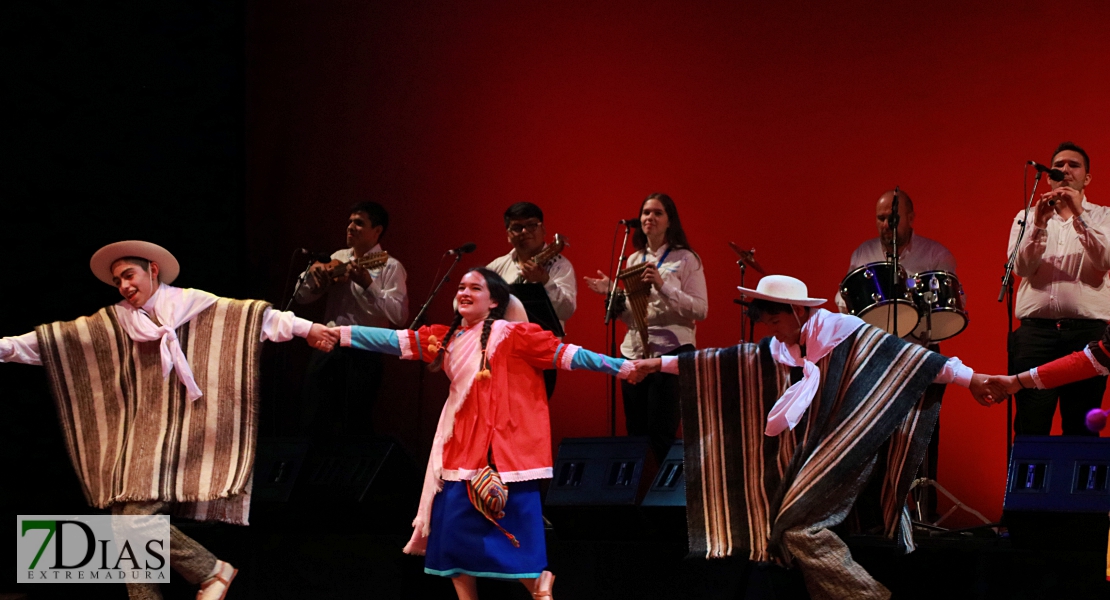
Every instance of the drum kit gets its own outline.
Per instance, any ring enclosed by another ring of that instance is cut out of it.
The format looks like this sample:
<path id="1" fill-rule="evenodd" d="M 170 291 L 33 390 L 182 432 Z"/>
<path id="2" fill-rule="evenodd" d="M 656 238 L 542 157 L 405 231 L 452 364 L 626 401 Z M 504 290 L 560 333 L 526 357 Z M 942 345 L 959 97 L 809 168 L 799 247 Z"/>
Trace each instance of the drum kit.
<path id="1" fill-rule="evenodd" d="M 920 272 L 908 278 L 904 269 L 891 262 L 876 262 L 864 265 L 851 271 L 842 281 L 840 291 L 850 313 L 870 324 L 900 337 L 910 333 L 927 343 L 949 339 L 961 333 L 969 323 L 963 287 L 954 273 L 939 270 Z"/>

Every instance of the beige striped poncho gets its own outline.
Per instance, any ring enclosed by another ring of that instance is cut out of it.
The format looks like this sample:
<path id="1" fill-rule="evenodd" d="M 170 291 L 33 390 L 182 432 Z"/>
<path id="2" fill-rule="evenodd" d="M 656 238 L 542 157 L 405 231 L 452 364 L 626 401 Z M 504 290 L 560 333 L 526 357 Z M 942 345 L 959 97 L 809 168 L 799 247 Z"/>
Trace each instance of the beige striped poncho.
<path id="1" fill-rule="evenodd" d="M 176 376 L 162 377 L 159 341 L 133 342 L 119 325 L 114 305 L 91 316 L 39 326 L 36 332 L 69 454 L 89 505 L 102 509 L 118 502 L 159 500 L 176 504 L 175 515 L 247 525 L 258 416 L 260 333 L 267 302 L 220 299 L 175 331 L 204 396 L 188 402 L 185 389 Z"/>
<path id="2" fill-rule="evenodd" d="M 820 361 L 821 387 L 798 426 L 773 437 L 764 435 L 767 413 L 790 383 L 790 368 L 772 361 L 768 338 L 759 343 L 681 354 L 680 359 L 689 541 L 691 554 L 711 558 L 747 554 L 750 560 L 788 564 L 790 558 L 781 541 L 784 531 L 821 523 L 833 526 L 845 517 L 836 510 L 856 500 L 860 475 L 876 462 L 886 468 L 872 477 L 882 477 L 881 510 L 886 535 L 896 540 L 905 551 L 913 550 L 905 498 L 939 414 L 939 399 L 923 395 L 947 359 L 865 324 Z"/>

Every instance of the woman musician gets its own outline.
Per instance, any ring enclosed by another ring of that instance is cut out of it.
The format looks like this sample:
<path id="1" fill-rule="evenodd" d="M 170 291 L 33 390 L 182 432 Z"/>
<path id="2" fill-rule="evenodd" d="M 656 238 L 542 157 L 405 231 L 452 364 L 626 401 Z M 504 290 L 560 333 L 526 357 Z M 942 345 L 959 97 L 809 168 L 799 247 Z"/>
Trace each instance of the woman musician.
<path id="1" fill-rule="evenodd" d="M 700 258 L 690 248 L 674 202 L 667 194 L 653 193 L 643 201 L 640 211 L 640 228 L 633 232 L 633 245 L 637 250 L 626 260 L 622 274 L 639 267 L 638 282 L 650 287 L 641 308 L 644 313 L 637 316 L 632 302 L 626 302 L 620 317 L 629 327 L 621 347 L 622 356 L 633 359 L 677 354 L 695 349 L 696 322 L 705 319 L 707 314 L 707 296 L 705 279 Z M 677 376 L 655 372 L 635 387 L 622 381 L 622 394 L 628 435 L 649 436 L 652 450 L 658 460 L 662 461 L 674 440 L 679 421 L 679 384 Z M 587 286 L 596 293 L 607 294 L 611 282 L 599 271 L 597 278 L 584 277 Z M 646 326 L 646 336 L 637 330 L 638 321 Z M 647 349 L 642 341 L 646 337 Z"/>

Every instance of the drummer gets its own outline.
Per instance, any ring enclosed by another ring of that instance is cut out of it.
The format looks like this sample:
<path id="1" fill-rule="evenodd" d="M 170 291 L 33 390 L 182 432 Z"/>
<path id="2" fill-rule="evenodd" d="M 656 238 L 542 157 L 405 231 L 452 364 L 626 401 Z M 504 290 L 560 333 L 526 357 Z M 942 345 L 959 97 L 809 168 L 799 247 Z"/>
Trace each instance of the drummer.
<path id="1" fill-rule="evenodd" d="M 938 242 L 915 234 L 913 227 L 915 213 L 912 200 L 904 190 L 898 190 L 900 220 L 897 229 L 899 262 L 908 276 L 927 271 L 943 271 L 955 274 L 956 260 L 948 249 Z M 876 224 L 879 237 L 864 241 L 852 254 L 848 271 L 852 271 L 866 264 L 889 261 L 893 255 L 894 249 L 893 231 L 887 223 L 892 213 L 891 208 L 895 190 L 888 190 L 881 195 L 876 205 Z M 848 309 L 841 294 L 837 293 L 834 298 L 841 312 L 847 313 Z M 920 343 L 910 332 L 906 332 L 905 339 Z"/>
<path id="2" fill-rule="evenodd" d="M 909 276 L 928 271 L 944 271 L 955 274 L 956 261 L 950 251 L 938 242 L 915 234 L 913 227 L 915 214 L 912 199 L 902 190 L 898 190 L 898 213 L 900 217 L 897 229 L 897 242 L 899 263 Z M 894 253 L 894 232 L 889 226 L 895 190 L 888 190 L 881 195 L 876 205 L 876 225 L 879 236 L 862 243 L 852 254 L 849 267 L 850 272 L 866 264 L 889 261 Z M 922 476 L 936 480 L 940 423 L 938 419 L 922 463 Z M 931 521 L 935 519 L 936 496 L 932 487 L 928 489 L 918 500 Z M 924 342 L 915 336 L 911 327 L 902 338 L 922 346 Z M 841 312 L 849 312 L 839 290 L 834 299 Z M 943 393 L 944 386 L 933 385 L 926 392 L 939 398 Z M 939 353 L 939 346 L 935 343 L 928 346 Z"/>

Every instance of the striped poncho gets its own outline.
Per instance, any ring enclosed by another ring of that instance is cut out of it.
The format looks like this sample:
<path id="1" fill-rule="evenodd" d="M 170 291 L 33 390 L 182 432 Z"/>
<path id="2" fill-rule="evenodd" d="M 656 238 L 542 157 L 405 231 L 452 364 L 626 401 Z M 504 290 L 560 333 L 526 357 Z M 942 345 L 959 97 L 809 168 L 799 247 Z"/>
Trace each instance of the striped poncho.
<path id="1" fill-rule="evenodd" d="M 220 299 L 175 331 L 203 396 L 195 401 L 187 401 L 185 388 L 176 376 L 162 376 L 159 341 L 135 342 L 123 331 L 114 306 L 75 320 L 41 325 L 36 329 L 43 365 L 46 369 L 70 458 L 90 506 L 104 509 L 117 502 L 162 501 L 176 504 L 174 514 L 200 520 L 215 520 L 245 525 L 248 520 L 251 478 L 255 451 L 259 393 L 260 333 L 267 302 Z"/>
<path id="2" fill-rule="evenodd" d="M 939 414 L 939 400 L 923 394 L 945 364 L 945 358 L 864 324 L 817 363 L 821 372 L 820 390 L 797 426 L 776 436 L 764 436 L 767 413 L 790 384 L 790 368 L 772 361 L 768 337 L 760 343 L 681 354 L 680 358 L 690 554 L 711 558 L 746 554 L 751 560 L 787 564 L 791 559 L 782 542 L 787 530 L 819 524 L 836 525 L 839 508 L 856 501 L 862 479 L 876 462 L 887 466 L 873 477 L 882 477 L 881 507 L 886 536 L 893 538 L 907 551 L 913 549 L 905 498 Z M 886 453 L 885 461 L 877 461 L 881 451 Z"/>

